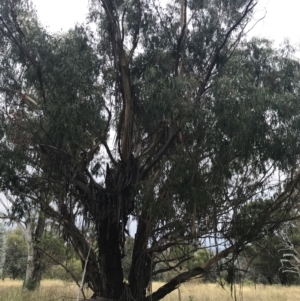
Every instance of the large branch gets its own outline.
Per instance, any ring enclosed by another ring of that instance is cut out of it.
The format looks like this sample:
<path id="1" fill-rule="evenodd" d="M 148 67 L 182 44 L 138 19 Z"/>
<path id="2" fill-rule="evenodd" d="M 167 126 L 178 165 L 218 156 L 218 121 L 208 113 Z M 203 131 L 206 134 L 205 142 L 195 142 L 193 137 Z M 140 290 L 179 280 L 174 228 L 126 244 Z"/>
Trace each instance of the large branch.
<path id="1" fill-rule="evenodd" d="M 123 44 L 118 18 L 117 10 L 114 4 L 114 1 L 106 0 L 102 0 L 102 3 L 105 10 L 106 14 L 110 27 L 110 34 L 112 46 L 114 50 L 114 56 L 116 61 L 115 64 L 119 69 L 120 75 L 120 79 L 119 86 L 122 94 L 123 100 L 124 119 L 123 124 L 123 128 L 121 138 L 121 153 L 122 159 L 126 164 L 129 160 L 130 156 L 132 152 L 132 142 L 133 120 L 134 115 L 133 112 L 133 102 L 131 90 L 132 90 L 130 78 L 130 70 L 129 66 L 130 62 L 127 58 L 127 55 L 124 49 Z M 137 41 L 138 31 L 136 31 L 136 38 L 134 38 L 134 44 L 130 53 L 129 56 L 132 56 L 135 49 L 137 45 Z"/>
<path id="2" fill-rule="evenodd" d="M 133 54 L 138 44 L 139 36 L 139 34 L 141 22 L 142 17 L 141 4 L 140 0 L 136 0 L 137 4 L 137 6 L 139 13 L 139 22 L 138 26 L 135 29 L 133 36 L 132 45 L 132 47 L 130 51 L 128 59 L 128 63 L 130 63 L 132 59 Z"/>
<path id="3" fill-rule="evenodd" d="M 184 53 L 183 49 L 184 45 L 184 41 L 186 33 L 187 23 L 187 0 L 181 0 L 181 32 L 180 36 L 178 40 L 176 53 L 175 68 L 175 76 L 178 76 L 178 70 L 180 58 L 183 65 Z"/>
<path id="4" fill-rule="evenodd" d="M 85 263 L 87 257 L 88 259 L 88 270 L 89 284 L 94 288 L 98 287 L 99 279 L 98 280 L 99 275 L 97 269 L 96 270 L 98 259 L 97 261 L 97 256 L 94 250 L 89 248 L 90 246 L 85 237 L 78 229 L 75 224 L 69 221 L 68 216 L 64 216 L 63 212 L 58 212 L 53 209 L 49 204 L 44 204 L 45 211 L 47 215 L 51 216 L 55 219 L 62 224 L 64 229 L 70 238 L 72 244 L 81 261 L 81 262 Z"/>
<path id="5" fill-rule="evenodd" d="M 162 157 L 167 151 L 177 136 L 180 131 L 180 129 L 175 130 L 172 135 L 171 134 L 168 140 L 162 147 L 158 152 L 156 156 L 154 157 L 152 161 L 142 168 L 141 169 L 139 173 L 141 175 L 139 176 L 140 180 L 143 180 L 154 165 L 155 165 L 159 162 Z"/>
<path id="6" fill-rule="evenodd" d="M 26 100 L 28 101 L 35 106 L 37 106 L 38 108 L 38 106 L 37 102 L 28 95 L 23 93 L 19 91 L 4 87 L 0 87 L 0 91 L 4 92 L 11 93 L 19 94 L 22 100 Z"/>
<path id="7" fill-rule="evenodd" d="M 213 265 L 218 262 L 223 258 L 227 257 L 230 254 L 237 250 L 237 246 L 233 245 L 219 253 L 209 260 L 206 264 L 201 267 L 197 267 L 187 272 L 184 272 L 175 277 L 168 282 L 157 290 L 157 291 L 147 297 L 147 301 L 157 301 L 161 299 L 174 290 L 178 288 L 179 285 L 188 281 L 192 278 L 202 275 L 203 275 L 207 274 Z"/>
<path id="8" fill-rule="evenodd" d="M 237 244 L 230 247 L 217 254 L 209 260 L 208 260 L 206 264 L 201 267 L 198 267 L 190 271 L 182 273 L 175 277 L 155 292 L 146 299 L 154 301 L 159 300 L 177 288 L 181 284 L 190 280 L 191 278 L 208 273 L 212 266 L 221 260 L 234 252 L 238 250 Z M 278 196 L 273 205 L 276 205 L 272 209 L 277 211 L 282 203 L 292 196 L 295 186 L 300 183 L 300 173 L 299 171 L 289 183 L 288 183 L 284 192 Z"/>

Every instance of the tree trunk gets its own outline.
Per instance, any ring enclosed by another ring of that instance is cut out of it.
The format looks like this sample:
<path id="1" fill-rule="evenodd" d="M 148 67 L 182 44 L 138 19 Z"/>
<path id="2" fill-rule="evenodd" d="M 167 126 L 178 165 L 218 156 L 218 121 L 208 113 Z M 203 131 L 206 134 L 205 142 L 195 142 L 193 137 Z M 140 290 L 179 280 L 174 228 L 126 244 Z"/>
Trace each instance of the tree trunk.
<path id="1" fill-rule="evenodd" d="M 100 295 L 101 297 L 119 300 L 122 294 L 124 288 L 123 275 L 122 263 L 121 258 L 121 251 L 119 245 L 119 232 L 117 223 L 109 223 L 109 220 L 106 219 L 101 222 L 101 225 L 98 234 L 99 257 L 100 261 L 100 277 L 101 281 L 100 288 Z"/>
<path id="2" fill-rule="evenodd" d="M 28 256 L 27 263 L 26 274 L 23 286 L 24 290 L 34 290 L 39 287 L 43 270 L 44 272 L 45 266 L 43 259 L 44 255 L 42 251 L 37 247 L 38 242 L 40 241 L 42 237 L 44 232 L 45 222 L 45 217 L 44 213 L 40 212 L 36 227 L 34 233 L 32 227 L 32 222 L 28 222 L 24 233 L 27 245 L 28 251 Z"/>
<path id="3" fill-rule="evenodd" d="M 26 273 L 25 282 L 24 280 L 23 288 L 26 290 L 34 290 L 38 288 L 40 284 L 42 273 L 45 267 L 43 263 L 43 256 L 42 252 L 38 249 L 34 247 L 33 243 L 31 242 L 32 243 L 27 243 L 28 249 L 28 255 Z"/>
<path id="4" fill-rule="evenodd" d="M 129 161 L 125 164 L 118 166 L 118 168 L 110 170 L 110 168 L 107 164 L 106 185 L 106 196 L 96 200 L 92 203 L 97 235 L 97 239 L 99 251 L 100 281 L 100 289 L 98 294 L 102 297 L 118 300 L 126 297 L 128 290 L 125 290 L 124 276 L 123 274 L 122 259 L 124 255 L 124 249 L 125 237 L 124 233 L 129 214 L 133 209 L 134 189 L 137 179 L 137 173 L 138 167 L 135 159 L 131 155 Z"/>

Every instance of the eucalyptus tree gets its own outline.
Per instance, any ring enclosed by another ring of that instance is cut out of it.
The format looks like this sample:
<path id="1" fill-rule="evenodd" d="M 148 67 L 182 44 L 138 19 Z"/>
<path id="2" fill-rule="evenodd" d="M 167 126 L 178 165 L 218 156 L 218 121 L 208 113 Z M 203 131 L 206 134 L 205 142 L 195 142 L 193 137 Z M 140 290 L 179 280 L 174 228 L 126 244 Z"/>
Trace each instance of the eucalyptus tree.
<path id="1" fill-rule="evenodd" d="M 91 1 L 89 21 L 95 23 L 93 31 L 86 25 L 79 25 L 66 33 L 50 35 L 39 23 L 35 12 L 25 0 L 3 0 L 0 5 L 0 42 L 1 140 L 1 185 L 17 198 L 16 212 L 21 212 L 29 203 L 40 205 L 43 212 L 60 222 L 66 238 L 72 243 L 82 263 L 87 262 L 85 280 L 97 296 L 119 300 L 159 300 L 185 282 L 207 274 L 219 263 L 234 258 L 245 246 L 277 228 L 297 199 L 294 189 L 300 180 L 300 174 L 295 172 L 299 158 L 299 65 L 291 56 L 287 47 L 283 52 L 273 50 L 268 42 L 254 41 L 244 45 L 239 42 L 258 2 L 254 0 L 214 1 L 188 0 L 163 2 L 146 0 Z M 163 260 L 166 264 L 158 273 L 169 272 L 191 258 L 193 252 L 206 247 L 215 248 L 213 254 L 203 265 L 182 271 L 155 292 L 146 293 L 154 273 L 158 275 L 157 267 Z M 124 250 L 129 218 L 135 218 L 137 226 L 128 277 L 124 282 L 122 260 L 126 255 Z M 274 171 L 287 172 L 285 189 L 279 194 L 273 189 Z M 46 189 L 50 191 L 54 201 L 49 205 L 33 195 Z M 96 231 L 88 241 L 79 225 L 79 218 L 84 220 L 83 230 L 92 225 Z M 166 252 L 177 254 L 174 258 L 163 258 Z M 97 249 L 92 247 L 92 239 L 97 241 Z M 170 252 L 175 248 L 183 252 Z"/>
<path id="2" fill-rule="evenodd" d="M 13 198 L 7 191 L 3 191 L 7 202 L 0 198 L 0 202 L 6 213 L 2 215 L 8 222 L 15 223 L 21 231 L 27 247 L 27 254 L 26 269 L 23 287 L 26 290 L 34 290 L 39 287 L 42 276 L 42 273 L 46 268 L 44 252 L 42 251 L 40 243 L 44 234 L 46 223 L 46 215 L 40 210 L 39 210 L 31 204 L 31 206 L 22 206 L 21 211 L 19 210 L 18 201 Z M 38 197 L 44 197 L 44 200 L 47 204 L 45 192 Z M 14 262 L 8 264 L 14 266 Z M 13 255 L 11 261 L 14 261 Z M 9 207 L 7 203 L 10 203 Z M 19 267 L 19 264 L 15 265 Z M 22 271 L 21 267 L 19 271 Z"/>
<path id="3" fill-rule="evenodd" d="M 16 229 L 11 229 L 7 231 L 7 239 L 5 256 L 5 260 L 3 268 L 3 278 L 18 279 L 23 279 L 25 278 L 27 262 L 27 246 L 21 229 L 15 228 Z"/>

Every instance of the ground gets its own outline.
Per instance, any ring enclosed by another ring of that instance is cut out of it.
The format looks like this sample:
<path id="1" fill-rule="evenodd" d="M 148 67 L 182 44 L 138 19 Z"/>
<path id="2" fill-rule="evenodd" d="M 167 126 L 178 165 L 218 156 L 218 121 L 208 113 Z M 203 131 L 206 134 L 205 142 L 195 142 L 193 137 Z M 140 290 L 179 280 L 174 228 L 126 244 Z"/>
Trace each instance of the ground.
<path id="1" fill-rule="evenodd" d="M 52 301 L 54 300 L 59 301 L 76 300 L 78 289 L 75 284 L 58 280 L 46 280 L 42 281 L 41 288 L 35 292 L 22 292 L 22 281 L 15 281 L 7 279 L 0 282 L 0 301 L 28 301 L 35 300 Z M 231 297 L 230 287 L 223 288 L 219 285 L 215 284 L 205 284 L 195 282 L 183 285 L 177 290 L 163 299 L 163 301 L 171 301 L 175 300 L 184 301 L 230 301 L 235 299 Z M 300 293 L 300 286 L 283 287 L 278 285 L 273 286 L 253 285 L 244 285 L 242 291 L 238 285 L 236 289 L 237 300 L 250 301 L 291 301 L 298 300 Z M 153 283 L 153 290 L 155 290 L 162 284 L 160 283 Z M 86 296 L 90 296 L 90 292 L 85 289 Z"/>

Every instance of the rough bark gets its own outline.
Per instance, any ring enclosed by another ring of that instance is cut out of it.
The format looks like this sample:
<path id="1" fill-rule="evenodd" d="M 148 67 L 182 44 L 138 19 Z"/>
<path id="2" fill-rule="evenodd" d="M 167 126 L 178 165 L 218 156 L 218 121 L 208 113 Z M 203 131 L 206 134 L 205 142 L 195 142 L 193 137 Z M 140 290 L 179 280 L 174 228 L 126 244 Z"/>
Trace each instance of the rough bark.
<path id="1" fill-rule="evenodd" d="M 123 291 L 124 286 L 123 279 L 123 274 L 121 258 L 121 251 L 119 245 L 119 231 L 117 223 L 110 223 L 104 220 L 101 224 L 98 234 L 99 257 L 100 261 L 100 275 L 101 279 L 100 290 L 100 297 L 110 298 L 114 299 L 119 300 Z"/>

